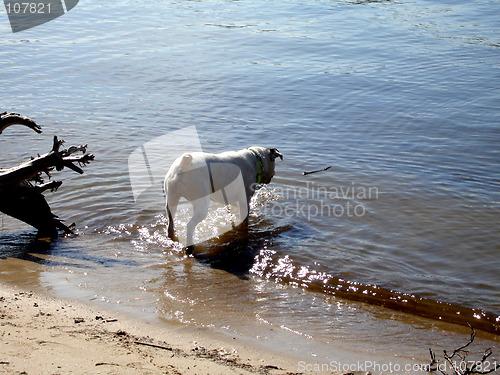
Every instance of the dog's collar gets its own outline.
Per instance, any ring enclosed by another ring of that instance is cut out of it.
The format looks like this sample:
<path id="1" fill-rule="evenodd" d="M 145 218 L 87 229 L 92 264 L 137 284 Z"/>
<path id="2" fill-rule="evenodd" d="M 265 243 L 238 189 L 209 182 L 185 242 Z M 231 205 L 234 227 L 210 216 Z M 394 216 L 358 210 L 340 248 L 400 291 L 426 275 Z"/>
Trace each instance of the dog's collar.
<path id="1" fill-rule="evenodd" d="M 261 184 L 262 183 L 263 171 L 263 162 L 262 158 L 258 153 L 253 150 L 249 150 L 255 155 L 257 161 L 258 169 L 257 175 L 256 178 L 256 182 L 257 184 Z"/>

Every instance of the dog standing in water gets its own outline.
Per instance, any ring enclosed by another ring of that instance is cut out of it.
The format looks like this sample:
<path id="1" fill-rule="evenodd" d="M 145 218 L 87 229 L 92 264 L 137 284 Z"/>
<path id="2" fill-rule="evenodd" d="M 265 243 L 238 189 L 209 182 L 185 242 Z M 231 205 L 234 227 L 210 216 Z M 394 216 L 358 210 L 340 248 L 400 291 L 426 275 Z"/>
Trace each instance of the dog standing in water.
<path id="1" fill-rule="evenodd" d="M 166 210 L 168 221 L 168 237 L 175 240 L 174 219 L 180 198 L 183 197 L 193 205 L 193 216 L 187 224 L 186 245 L 186 250 L 189 255 L 194 249 L 193 237 L 196 226 L 207 216 L 210 203 L 210 200 L 239 207 L 238 208 L 240 223 L 248 218 L 250 200 L 255 191 L 258 184 L 268 184 L 275 174 L 275 158 L 283 159 L 283 155 L 275 148 L 268 148 L 256 146 L 237 151 L 230 151 L 217 154 L 200 152 L 186 153 L 182 155 L 174 161 L 166 175 L 164 182 L 164 188 L 166 195 Z"/>

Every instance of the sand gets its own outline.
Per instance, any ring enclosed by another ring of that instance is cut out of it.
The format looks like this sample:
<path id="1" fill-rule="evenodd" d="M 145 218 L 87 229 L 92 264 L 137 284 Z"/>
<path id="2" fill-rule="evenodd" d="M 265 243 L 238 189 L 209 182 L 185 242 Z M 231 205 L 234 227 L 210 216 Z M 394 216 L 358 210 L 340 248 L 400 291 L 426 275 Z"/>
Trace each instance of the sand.
<path id="1" fill-rule="evenodd" d="M 9 285 L 0 284 L 0 373 L 13 374 L 201 374 L 285 374 L 296 373 L 298 360 L 283 353 L 274 353 L 254 347 L 239 338 L 222 339 L 208 333 L 176 326 L 158 325 L 137 320 L 108 311 L 103 311 L 72 301 L 57 299 L 44 294 L 21 290 Z"/>

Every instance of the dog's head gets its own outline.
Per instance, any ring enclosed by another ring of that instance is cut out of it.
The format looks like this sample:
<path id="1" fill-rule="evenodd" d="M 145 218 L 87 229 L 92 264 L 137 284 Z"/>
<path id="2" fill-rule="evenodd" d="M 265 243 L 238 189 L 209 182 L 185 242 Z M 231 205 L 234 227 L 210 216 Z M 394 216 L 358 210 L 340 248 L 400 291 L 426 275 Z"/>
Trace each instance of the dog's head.
<path id="1" fill-rule="evenodd" d="M 278 157 L 283 161 L 283 155 L 279 152 L 277 148 L 268 148 L 255 146 L 253 147 L 249 147 L 248 149 L 254 152 L 259 160 L 260 163 L 262 163 L 261 179 L 260 183 L 269 184 L 271 180 L 275 173 L 275 161 Z"/>

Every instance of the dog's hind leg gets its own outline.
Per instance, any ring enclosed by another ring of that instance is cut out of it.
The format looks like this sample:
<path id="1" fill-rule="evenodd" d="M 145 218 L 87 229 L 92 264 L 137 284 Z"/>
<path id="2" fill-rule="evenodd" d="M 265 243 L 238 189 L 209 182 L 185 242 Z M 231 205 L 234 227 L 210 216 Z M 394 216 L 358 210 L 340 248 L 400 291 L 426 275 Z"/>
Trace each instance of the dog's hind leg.
<path id="1" fill-rule="evenodd" d="M 171 209 L 167 202 L 166 209 L 168 221 L 168 225 L 167 232 L 169 238 L 175 241 L 176 239 L 177 241 L 175 234 L 173 217 L 175 216 L 175 210 Z"/>
<path id="2" fill-rule="evenodd" d="M 186 253 L 191 254 L 194 249 L 194 245 L 193 238 L 195 229 L 198 224 L 205 219 L 208 213 L 210 202 L 210 196 L 206 196 L 198 199 L 192 202 L 193 206 L 193 216 L 187 224 L 186 245 Z"/>
<path id="3" fill-rule="evenodd" d="M 178 204 L 181 197 L 176 193 L 174 189 L 169 189 L 167 192 L 166 212 L 167 214 L 168 224 L 167 233 L 169 238 L 175 241 L 178 241 L 175 235 L 174 224 L 174 219 L 177 209 Z"/>

